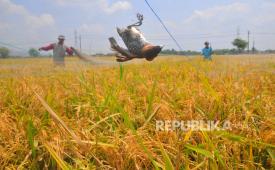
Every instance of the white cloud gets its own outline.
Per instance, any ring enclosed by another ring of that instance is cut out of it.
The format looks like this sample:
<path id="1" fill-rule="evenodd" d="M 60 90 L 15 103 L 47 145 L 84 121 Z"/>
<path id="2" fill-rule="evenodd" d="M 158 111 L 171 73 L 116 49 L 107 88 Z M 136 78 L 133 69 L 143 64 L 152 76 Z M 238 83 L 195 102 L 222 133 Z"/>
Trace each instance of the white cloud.
<path id="1" fill-rule="evenodd" d="M 131 4 L 127 1 L 120 1 L 116 2 L 111 5 L 105 4 L 103 1 L 103 5 L 105 12 L 109 13 L 113 13 L 117 11 L 119 11 L 131 9 Z"/>
<path id="2" fill-rule="evenodd" d="M 275 9 L 275 3 L 274 2 L 269 4 L 271 8 Z"/>
<path id="3" fill-rule="evenodd" d="M 19 52 L 26 54 L 29 47 L 32 46 L 36 46 L 40 45 L 33 42 L 43 42 L 51 36 L 56 34 L 54 33 L 55 29 L 55 21 L 52 15 L 45 13 L 38 15 L 34 14 L 27 9 L 23 6 L 15 3 L 10 0 L 0 0 L 0 36 L 2 41 L 9 43 L 22 48 Z M 18 52 L 18 49 L 11 48 L 16 51 Z M 25 48 L 27 50 L 22 50 Z"/>
<path id="4" fill-rule="evenodd" d="M 217 6 L 200 10 L 194 10 L 192 14 L 179 24 L 178 28 L 173 32 L 191 33 L 190 38 L 187 36 L 183 36 L 182 44 L 186 45 L 188 49 L 193 49 L 206 40 L 211 42 L 215 48 L 232 48 L 231 42 L 236 36 L 238 26 L 240 29 L 240 36 L 245 39 L 247 39 L 247 31 L 250 30 L 252 39 L 256 39 L 255 40 L 257 44 L 257 48 L 261 49 L 274 48 L 274 36 L 265 36 L 259 33 L 264 32 L 268 32 L 266 33 L 274 32 L 275 26 L 275 16 L 274 3 L 266 2 L 266 1 L 259 4 L 254 2 L 240 3 L 239 2 L 230 4 Z"/>
<path id="5" fill-rule="evenodd" d="M 223 17 L 224 19 L 222 20 L 225 20 L 232 15 L 234 16 L 238 15 L 242 13 L 245 13 L 249 11 L 249 7 L 247 4 L 241 3 L 234 3 L 228 5 L 218 6 L 211 8 L 203 10 L 195 10 L 193 14 L 188 18 L 184 21 L 187 23 L 189 23 L 198 20 L 207 20 L 213 18 L 219 18 Z"/>
<path id="6" fill-rule="evenodd" d="M 40 28 L 48 26 L 53 26 L 54 24 L 54 18 L 49 14 L 43 14 L 39 16 L 37 16 L 39 17 L 30 15 L 26 17 L 26 22 L 27 24 L 32 26 L 34 28 Z"/>
<path id="7" fill-rule="evenodd" d="M 4 22 L 0 22 L 0 30 L 4 30 L 8 28 L 9 28 L 10 25 L 8 23 Z"/>
<path id="8" fill-rule="evenodd" d="M 268 14 L 264 14 L 259 16 L 255 16 L 253 19 L 254 24 L 255 23 L 254 25 L 261 25 L 259 26 L 270 23 L 275 22 L 275 13 L 271 14 L 270 13 Z"/>
<path id="9" fill-rule="evenodd" d="M 18 5 L 14 3 L 9 0 L 0 0 L 0 10 L 1 8 L 0 14 L 11 16 L 12 15 L 19 15 L 16 17 L 21 18 L 25 21 L 25 24 L 31 26 L 29 27 L 37 28 L 41 27 L 50 26 L 54 25 L 54 18 L 49 14 L 43 14 L 39 16 L 34 15 L 30 13 L 27 9 L 20 5 Z"/>
<path id="10" fill-rule="evenodd" d="M 182 24 L 186 26 L 183 28 L 181 27 L 183 32 L 191 32 L 194 34 L 202 34 L 211 32 L 217 34 L 222 34 L 225 32 L 230 32 L 234 34 L 235 30 L 239 27 L 247 29 L 251 19 L 250 14 L 253 10 L 251 6 L 248 4 L 244 3 L 240 3 L 235 3 L 225 5 L 215 6 L 214 7 L 201 10 L 194 10 L 194 12 L 188 17 L 184 20 Z"/>
<path id="11" fill-rule="evenodd" d="M 19 1 L 7 0 L 0 0 L 0 40 L 23 48 L 36 47 L 55 41 L 58 34 L 64 34 L 66 37 L 66 44 L 70 45 L 74 44 L 74 29 L 82 36 L 82 48 L 90 50 L 93 52 L 108 52 L 109 48 L 109 43 L 107 39 L 110 36 L 117 36 L 117 41 L 121 40 L 118 36 L 115 30 L 115 26 L 125 25 L 135 21 L 134 12 L 138 9 L 140 12 L 149 10 L 145 7 L 134 7 L 131 0 L 53 0 L 33 1 L 33 5 L 37 5 L 37 9 L 43 13 L 35 14 L 28 9 L 27 6 L 19 5 Z M 236 30 L 239 25 L 242 37 L 246 39 L 247 35 L 247 30 L 251 30 L 251 37 L 255 37 L 257 48 L 274 48 L 274 36 L 266 36 L 255 33 L 268 32 L 274 32 L 275 28 L 275 3 L 270 1 L 255 0 L 249 1 L 245 0 L 240 2 L 223 5 L 215 5 L 218 3 L 213 3 L 212 7 L 203 7 L 207 5 L 200 6 L 200 9 L 192 8 L 193 12 L 174 11 L 173 15 L 165 11 L 159 11 L 169 29 L 183 47 L 185 49 L 199 50 L 204 41 L 209 40 L 215 48 L 230 48 L 232 39 L 236 37 Z M 147 14 L 144 25 L 141 29 L 149 40 L 156 44 L 165 44 L 167 48 L 176 48 L 176 46 L 155 18 L 154 15 Z M 47 10 L 53 12 L 56 19 L 48 12 L 44 13 L 41 5 L 47 1 L 50 5 Z M 58 10 L 61 13 L 54 13 Z M 181 1 L 175 3 L 181 4 Z"/>
<path id="12" fill-rule="evenodd" d="M 253 15 L 252 21 L 257 24 L 254 25 L 258 25 L 269 24 L 275 21 L 275 3 L 273 2 L 267 2 L 262 4 L 257 7 L 257 13 Z"/>
<path id="13" fill-rule="evenodd" d="M 60 5 L 64 6 L 69 5 L 80 6 L 83 8 L 95 9 L 99 8 L 105 12 L 106 13 L 111 14 L 116 12 L 128 10 L 132 8 L 132 6 L 130 2 L 126 0 L 121 0 L 111 3 L 108 2 L 108 0 L 57 0 L 57 3 Z"/>
<path id="14" fill-rule="evenodd" d="M 99 24 L 83 24 L 79 27 L 78 31 L 83 33 L 86 34 L 100 34 L 104 32 L 104 28 L 103 25 Z"/>
<path id="15" fill-rule="evenodd" d="M 2 12 L 4 11 L 8 13 L 15 14 L 22 14 L 26 15 L 27 11 L 26 10 L 23 6 L 17 5 L 13 3 L 9 0 L 0 0 L 0 6 L 2 10 Z"/>

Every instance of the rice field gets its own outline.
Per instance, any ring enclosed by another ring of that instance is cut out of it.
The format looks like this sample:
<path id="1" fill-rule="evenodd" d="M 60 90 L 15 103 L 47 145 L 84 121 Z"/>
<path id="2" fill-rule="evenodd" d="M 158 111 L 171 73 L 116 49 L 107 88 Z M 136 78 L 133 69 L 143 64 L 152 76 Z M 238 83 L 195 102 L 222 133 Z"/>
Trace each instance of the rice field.
<path id="1" fill-rule="evenodd" d="M 190 58 L 186 57 L 164 56 L 158 58 L 152 62 L 138 60 L 125 64 L 114 63 L 114 58 L 104 58 L 101 64 L 85 63 L 73 58 L 67 59 L 65 68 L 53 67 L 50 59 L 0 59 L 0 169 L 121 169 L 165 169 L 170 170 L 209 169 L 274 169 L 275 163 L 275 55 L 243 55 L 241 56 L 215 56 L 212 62 L 202 60 L 199 56 Z M 156 122 L 160 120 L 179 120 L 183 121 L 198 120 L 228 121 L 232 124 L 230 129 L 208 131 L 191 129 L 187 131 L 179 129 L 168 131 L 156 131 Z M 101 62 L 101 57 L 96 59 Z"/>

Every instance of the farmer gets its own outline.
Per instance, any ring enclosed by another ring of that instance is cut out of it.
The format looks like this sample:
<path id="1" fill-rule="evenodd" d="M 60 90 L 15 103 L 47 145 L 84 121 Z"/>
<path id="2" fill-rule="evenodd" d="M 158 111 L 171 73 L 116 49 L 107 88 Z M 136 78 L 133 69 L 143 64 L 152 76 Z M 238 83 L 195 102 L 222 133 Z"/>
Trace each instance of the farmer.
<path id="1" fill-rule="evenodd" d="M 64 66 L 64 58 L 67 51 L 68 55 L 72 55 L 73 54 L 73 50 L 72 47 L 68 47 L 64 45 L 65 36 L 61 35 L 58 37 L 58 43 L 53 43 L 47 46 L 39 48 L 39 51 L 44 50 L 44 51 L 53 50 L 53 60 L 54 64 L 60 66 Z"/>
<path id="2" fill-rule="evenodd" d="M 212 47 L 208 44 L 210 43 L 206 41 L 204 44 L 205 44 L 205 48 L 202 49 L 202 55 L 203 55 L 205 60 L 212 60 L 212 55 L 211 57 L 212 53 Z"/>

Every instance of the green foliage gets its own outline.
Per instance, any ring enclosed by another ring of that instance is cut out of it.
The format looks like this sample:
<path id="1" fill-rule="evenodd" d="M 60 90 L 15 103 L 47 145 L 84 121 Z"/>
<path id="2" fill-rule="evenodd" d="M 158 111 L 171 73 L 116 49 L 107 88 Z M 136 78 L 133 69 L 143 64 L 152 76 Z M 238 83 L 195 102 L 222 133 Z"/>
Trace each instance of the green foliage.
<path id="1" fill-rule="evenodd" d="M 70 166 L 68 166 L 66 162 L 56 153 L 57 152 L 53 150 L 50 145 L 46 144 L 44 144 L 45 147 L 52 157 L 56 162 L 61 169 L 64 170 L 69 170 L 71 169 Z"/>
<path id="2" fill-rule="evenodd" d="M 215 49 L 217 50 L 213 50 L 213 53 L 216 55 L 226 55 L 235 54 L 239 54 L 239 51 L 236 49 Z"/>
<path id="3" fill-rule="evenodd" d="M 189 145 L 191 144 L 186 144 L 185 147 L 190 150 L 195 151 L 195 152 L 204 156 L 213 160 L 214 159 L 214 155 L 209 151 L 204 149 L 197 146 Z"/>
<path id="4" fill-rule="evenodd" d="M 185 51 L 177 51 L 173 49 L 172 50 L 168 49 L 167 50 L 163 50 L 161 53 L 161 54 L 168 55 L 185 55 L 189 56 L 200 55 L 200 52 L 196 51 L 189 51 L 191 50 Z M 232 48 L 234 49 L 213 49 L 213 54 L 218 55 L 236 55 L 243 51 L 238 50 L 240 49 L 236 49 Z M 253 53 L 260 53 L 258 52 L 270 54 L 275 53 L 275 50 L 258 51 L 255 47 L 251 49 Z"/>
<path id="5" fill-rule="evenodd" d="M 31 50 L 30 48 L 28 52 L 31 57 L 38 57 L 40 54 L 38 50 L 34 48 L 31 48 Z"/>
<path id="6" fill-rule="evenodd" d="M 152 111 L 153 107 L 153 101 L 155 93 L 156 85 L 157 83 L 158 82 L 154 81 L 153 86 L 150 93 L 147 98 L 148 104 L 147 109 L 146 116 L 149 116 Z"/>
<path id="7" fill-rule="evenodd" d="M 248 43 L 248 42 L 239 38 L 236 38 L 232 43 L 239 51 L 240 53 L 242 51 L 247 47 Z"/>
<path id="8" fill-rule="evenodd" d="M 164 158 L 165 162 L 165 169 L 168 170 L 174 170 L 174 167 L 170 158 L 168 154 L 165 150 L 161 144 L 160 147 L 161 153 Z"/>
<path id="9" fill-rule="evenodd" d="M 162 49 L 161 54 L 172 55 L 198 55 L 201 53 L 197 51 L 189 51 L 191 50 L 185 51 L 177 51 L 174 49 L 169 50 L 171 49 L 165 49 L 167 50 L 163 50 Z"/>
<path id="10" fill-rule="evenodd" d="M 32 152 L 32 156 L 35 157 L 36 157 L 36 149 L 37 143 L 34 138 L 35 137 L 37 133 L 37 129 L 35 128 L 32 120 L 28 120 L 26 130 L 27 134 L 28 142 L 31 148 Z"/>
<path id="11" fill-rule="evenodd" d="M 275 50 L 269 49 L 267 50 L 265 50 L 264 53 L 269 54 L 274 54 L 275 52 Z"/>
<path id="12" fill-rule="evenodd" d="M 10 50 L 8 48 L 4 47 L 0 47 L 0 58 L 7 58 L 9 56 Z"/>
<path id="13" fill-rule="evenodd" d="M 252 52 L 253 53 L 258 53 L 258 50 L 254 47 L 253 46 L 251 50 Z"/>

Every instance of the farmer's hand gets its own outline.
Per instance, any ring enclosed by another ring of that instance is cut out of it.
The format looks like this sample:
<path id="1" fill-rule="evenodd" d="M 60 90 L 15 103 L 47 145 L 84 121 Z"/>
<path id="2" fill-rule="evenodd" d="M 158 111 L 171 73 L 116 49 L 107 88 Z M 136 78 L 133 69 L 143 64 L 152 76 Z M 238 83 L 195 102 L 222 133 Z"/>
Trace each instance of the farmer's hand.
<path id="1" fill-rule="evenodd" d="M 76 51 L 74 47 L 70 46 L 72 47 L 69 47 L 70 51 L 71 51 L 71 55 L 77 54 L 74 52 Z"/>

